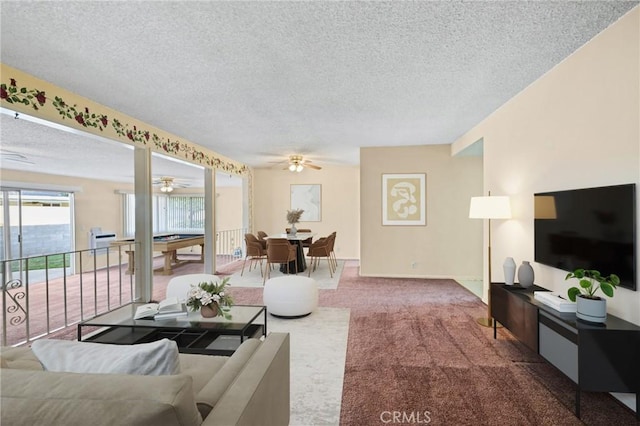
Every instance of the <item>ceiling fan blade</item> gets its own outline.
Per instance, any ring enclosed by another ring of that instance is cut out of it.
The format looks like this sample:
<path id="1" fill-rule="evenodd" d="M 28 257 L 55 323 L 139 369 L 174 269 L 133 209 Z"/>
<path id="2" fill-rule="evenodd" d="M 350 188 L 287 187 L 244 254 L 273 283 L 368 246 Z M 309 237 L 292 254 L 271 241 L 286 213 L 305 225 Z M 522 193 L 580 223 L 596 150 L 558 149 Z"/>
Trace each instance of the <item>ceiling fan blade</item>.
<path id="1" fill-rule="evenodd" d="M 317 170 L 321 170 L 322 168 L 322 167 L 311 164 L 308 164 L 308 162 L 304 164 L 304 167 L 306 167 Z"/>

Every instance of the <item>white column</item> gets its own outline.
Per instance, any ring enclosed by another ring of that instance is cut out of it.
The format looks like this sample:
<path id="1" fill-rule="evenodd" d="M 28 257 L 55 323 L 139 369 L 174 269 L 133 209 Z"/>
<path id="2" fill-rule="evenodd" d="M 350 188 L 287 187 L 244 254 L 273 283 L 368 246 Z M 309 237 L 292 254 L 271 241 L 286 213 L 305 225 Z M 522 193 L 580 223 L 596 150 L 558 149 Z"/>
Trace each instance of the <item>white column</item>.
<path id="1" fill-rule="evenodd" d="M 215 216 L 216 185 L 215 180 L 215 170 L 206 168 L 204 170 L 204 179 L 205 185 L 204 189 L 205 203 L 205 225 L 204 229 L 205 233 L 204 260 L 204 273 L 215 274 L 216 268 L 216 234 L 217 230 Z"/>
<path id="2" fill-rule="evenodd" d="M 147 148 L 140 148 L 136 147 L 134 151 L 134 178 L 135 200 L 135 282 L 134 301 L 148 302 L 152 299 L 153 285 L 153 243 L 152 190 L 151 157 L 151 150 Z"/>

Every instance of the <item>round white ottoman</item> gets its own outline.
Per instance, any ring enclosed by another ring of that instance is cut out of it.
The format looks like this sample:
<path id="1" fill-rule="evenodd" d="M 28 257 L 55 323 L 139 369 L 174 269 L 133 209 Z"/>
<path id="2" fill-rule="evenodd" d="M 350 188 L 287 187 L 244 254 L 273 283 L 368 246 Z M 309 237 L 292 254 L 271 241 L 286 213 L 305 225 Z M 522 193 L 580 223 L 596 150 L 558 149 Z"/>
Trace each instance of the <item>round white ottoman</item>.
<path id="1" fill-rule="evenodd" d="M 291 318 L 302 317 L 308 315 L 317 308 L 318 302 L 318 293 L 317 284 L 314 279 L 302 276 L 294 275 L 272 278 L 265 283 L 263 294 L 263 302 L 267 307 L 267 311 L 272 315 L 279 317 Z"/>

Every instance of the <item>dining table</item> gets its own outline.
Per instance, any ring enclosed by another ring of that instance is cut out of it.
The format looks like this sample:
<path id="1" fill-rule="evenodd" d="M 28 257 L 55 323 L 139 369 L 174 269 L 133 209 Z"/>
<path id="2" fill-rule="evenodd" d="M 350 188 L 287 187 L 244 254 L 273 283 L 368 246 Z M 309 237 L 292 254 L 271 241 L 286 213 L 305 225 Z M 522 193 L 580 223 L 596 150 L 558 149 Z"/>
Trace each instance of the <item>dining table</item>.
<path id="1" fill-rule="evenodd" d="M 291 274 L 296 274 L 300 272 L 304 272 L 306 269 L 306 259 L 304 254 L 302 241 L 314 237 L 317 233 L 305 232 L 298 232 L 295 234 L 290 234 L 284 233 L 268 235 L 265 239 L 276 238 L 285 238 L 292 244 L 296 246 L 296 255 L 297 261 L 293 261 L 289 262 L 288 269 L 286 264 L 281 264 L 280 269 L 281 273 L 287 273 L 287 271 Z"/>

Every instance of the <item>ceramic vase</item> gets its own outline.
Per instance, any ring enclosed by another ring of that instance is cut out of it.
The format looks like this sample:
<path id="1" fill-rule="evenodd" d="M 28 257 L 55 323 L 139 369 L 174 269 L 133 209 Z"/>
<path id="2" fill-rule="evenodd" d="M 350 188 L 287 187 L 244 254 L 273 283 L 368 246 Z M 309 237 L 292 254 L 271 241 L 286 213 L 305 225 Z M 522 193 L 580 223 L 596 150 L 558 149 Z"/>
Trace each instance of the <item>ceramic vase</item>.
<path id="1" fill-rule="evenodd" d="M 529 261 L 523 261 L 518 270 L 518 281 L 520 286 L 525 288 L 533 285 L 534 279 L 534 272 L 532 267 Z"/>
<path id="2" fill-rule="evenodd" d="M 216 304 L 215 302 L 208 305 L 202 306 L 200 312 L 202 317 L 206 318 L 210 318 L 217 317 L 219 314 L 219 309 L 217 303 Z"/>
<path id="3" fill-rule="evenodd" d="M 602 323 L 606 322 L 607 313 L 606 312 L 606 299 L 601 298 L 597 299 L 592 299 L 579 295 L 576 299 L 577 304 L 576 307 L 576 317 L 582 320 L 595 323 Z"/>
<path id="4" fill-rule="evenodd" d="M 513 285 L 514 283 L 516 268 L 515 260 L 511 257 L 507 257 L 503 264 L 504 275 L 505 285 Z"/>
<path id="5" fill-rule="evenodd" d="M 295 224 L 291 224 L 290 231 L 290 235 L 295 236 L 297 232 L 297 230 L 295 226 Z"/>

